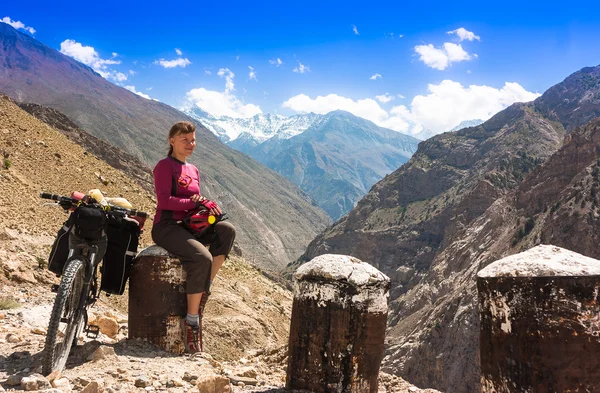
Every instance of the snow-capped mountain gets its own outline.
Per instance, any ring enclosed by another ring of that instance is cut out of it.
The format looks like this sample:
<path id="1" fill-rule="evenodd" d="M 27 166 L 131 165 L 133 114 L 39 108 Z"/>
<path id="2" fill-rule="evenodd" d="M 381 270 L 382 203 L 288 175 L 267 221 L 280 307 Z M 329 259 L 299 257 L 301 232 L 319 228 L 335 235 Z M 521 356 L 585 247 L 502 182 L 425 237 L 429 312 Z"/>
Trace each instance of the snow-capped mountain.
<path id="1" fill-rule="evenodd" d="M 197 120 L 221 139 L 224 143 L 231 144 L 238 138 L 246 144 L 251 145 L 257 145 L 265 141 L 274 137 L 282 139 L 287 139 L 301 133 L 324 117 L 313 113 L 302 115 L 298 115 L 287 117 L 280 115 L 264 113 L 258 114 L 250 118 L 215 117 L 199 108 L 195 107 L 193 108 L 184 110 L 184 113 Z"/>

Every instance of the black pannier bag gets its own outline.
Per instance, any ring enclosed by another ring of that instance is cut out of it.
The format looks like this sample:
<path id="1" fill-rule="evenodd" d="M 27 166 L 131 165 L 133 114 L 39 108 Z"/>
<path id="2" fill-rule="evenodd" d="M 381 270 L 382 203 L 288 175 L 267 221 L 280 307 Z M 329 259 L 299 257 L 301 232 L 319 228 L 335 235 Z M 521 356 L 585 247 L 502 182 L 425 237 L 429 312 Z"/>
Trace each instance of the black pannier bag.
<path id="1" fill-rule="evenodd" d="M 89 241 L 97 241 L 104 235 L 108 221 L 106 213 L 100 207 L 81 205 L 74 210 L 70 219 L 74 226 L 74 233 L 78 236 Z"/>
<path id="2" fill-rule="evenodd" d="M 58 232 L 49 255 L 48 262 L 48 269 L 52 272 L 58 275 L 62 275 L 63 269 L 68 257 L 69 251 L 69 237 L 72 227 L 69 219 L 63 225 Z"/>
<path id="3" fill-rule="evenodd" d="M 101 270 L 101 289 L 108 293 L 121 295 L 124 291 L 126 283 L 129 277 L 132 261 L 136 255 L 140 233 L 139 223 L 132 219 L 119 217 L 109 216 L 107 232 L 107 249 L 103 259 Z"/>

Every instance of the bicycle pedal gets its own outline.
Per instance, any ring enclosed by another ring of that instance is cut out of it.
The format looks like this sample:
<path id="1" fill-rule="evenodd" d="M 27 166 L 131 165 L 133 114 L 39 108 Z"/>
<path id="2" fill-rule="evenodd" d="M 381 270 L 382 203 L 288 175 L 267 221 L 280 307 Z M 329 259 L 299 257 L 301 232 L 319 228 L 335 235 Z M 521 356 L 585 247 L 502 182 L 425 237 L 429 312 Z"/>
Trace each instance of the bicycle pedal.
<path id="1" fill-rule="evenodd" d="M 56 293 L 57 293 L 59 288 L 59 284 L 53 284 L 51 287 L 51 292 Z"/>
<path id="2" fill-rule="evenodd" d="M 100 330 L 99 326 L 90 324 L 85 330 L 86 336 L 86 337 L 95 339 L 96 338 L 97 338 L 100 332 Z"/>

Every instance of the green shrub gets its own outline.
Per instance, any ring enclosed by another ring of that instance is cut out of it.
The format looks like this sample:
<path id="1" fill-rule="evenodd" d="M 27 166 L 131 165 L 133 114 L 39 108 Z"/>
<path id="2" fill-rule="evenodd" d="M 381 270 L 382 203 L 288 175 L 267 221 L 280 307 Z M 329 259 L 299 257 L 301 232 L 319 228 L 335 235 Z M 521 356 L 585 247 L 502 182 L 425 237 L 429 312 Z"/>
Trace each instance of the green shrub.
<path id="1" fill-rule="evenodd" d="M 5 169 L 7 169 L 7 170 L 11 167 L 12 163 L 11 162 L 8 158 L 4 158 L 3 164 Z"/>

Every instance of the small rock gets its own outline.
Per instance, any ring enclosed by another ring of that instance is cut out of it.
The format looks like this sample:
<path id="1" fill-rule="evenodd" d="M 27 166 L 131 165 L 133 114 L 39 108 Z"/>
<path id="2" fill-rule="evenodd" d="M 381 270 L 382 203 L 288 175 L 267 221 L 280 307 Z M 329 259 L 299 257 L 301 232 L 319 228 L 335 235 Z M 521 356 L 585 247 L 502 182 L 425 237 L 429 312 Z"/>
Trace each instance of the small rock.
<path id="1" fill-rule="evenodd" d="M 229 390 L 230 379 L 219 375 L 205 375 L 198 379 L 197 384 L 199 391 L 203 393 L 223 393 Z"/>
<path id="2" fill-rule="evenodd" d="M 39 335 L 46 335 L 47 333 L 45 329 L 39 328 L 33 328 L 31 331 L 31 333 Z"/>
<path id="3" fill-rule="evenodd" d="M 43 141 L 41 140 L 37 142 L 39 145 L 46 147 L 46 143 Z"/>
<path id="4" fill-rule="evenodd" d="M 102 345 L 91 354 L 87 359 L 95 362 L 97 361 L 109 359 L 114 359 L 118 358 L 113 347 L 105 346 L 106 345 Z"/>
<path id="5" fill-rule="evenodd" d="M 85 377 L 77 377 L 75 380 L 75 384 L 80 386 L 83 387 L 88 386 L 86 385 L 90 384 L 91 380 Z"/>
<path id="6" fill-rule="evenodd" d="M 259 383 L 256 379 L 247 377 L 237 376 L 230 376 L 230 379 L 233 384 L 237 384 L 242 383 L 246 385 L 250 385 L 255 386 Z"/>
<path id="7" fill-rule="evenodd" d="M 1 314 L 0 312 L 0 320 L 4 320 L 6 318 L 6 314 L 2 312 Z"/>
<path id="8" fill-rule="evenodd" d="M 6 341 L 9 343 L 18 343 L 22 341 L 22 338 L 16 334 L 10 333 L 6 335 Z"/>
<path id="9" fill-rule="evenodd" d="M 415 392 L 419 389 L 416 387 L 412 386 L 407 389 L 411 392 Z"/>
<path id="10" fill-rule="evenodd" d="M 82 393 L 98 393 L 98 388 L 99 386 L 97 382 L 90 382 L 79 392 Z"/>
<path id="11" fill-rule="evenodd" d="M 193 381 L 198 379 L 198 376 L 196 375 L 190 374 L 190 373 L 186 371 L 183 376 L 183 381 L 192 382 L 193 384 Z"/>
<path id="12" fill-rule="evenodd" d="M 233 372 L 234 375 L 243 377 L 256 378 L 258 374 L 255 368 L 250 366 L 246 366 L 248 367 L 244 367 L 236 368 Z"/>
<path id="13" fill-rule="evenodd" d="M 136 387 L 141 387 L 143 388 L 148 387 L 152 385 L 152 381 L 147 377 L 146 376 L 142 376 L 142 377 L 137 378 L 134 383 Z"/>
<path id="14" fill-rule="evenodd" d="M 111 317 L 105 316 L 101 316 L 89 323 L 99 327 L 101 333 L 109 337 L 114 339 L 117 335 L 119 331 L 119 325 L 116 319 Z"/>
<path id="15" fill-rule="evenodd" d="M 166 384 L 167 389 L 168 388 L 173 387 L 184 387 L 185 385 L 184 381 L 178 378 L 172 378 L 174 379 L 169 379 Z"/>
<path id="16" fill-rule="evenodd" d="M 237 381 L 237 386 L 240 387 L 244 387 L 245 385 L 245 383 L 241 381 L 239 381 L 238 383 Z"/>
<path id="17" fill-rule="evenodd" d="M 72 390 L 72 387 L 69 380 L 66 378 L 61 378 L 55 380 L 51 382 L 51 385 L 55 388 L 68 391 Z"/>
<path id="18" fill-rule="evenodd" d="M 23 375 L 19 374 L 14 374 L 9 376 L 6 382 L 9 386 L 15 386 L 20 384 L 23 377 Z"/>
<path id="19" fill-rule="evenodd" d="M 48 389 L 52 387 L 49 381 L 43 376 L 39 374 L 31 374 L 30 376 L 22 378 L 20 384 L 21 389 L 28 391 Z"/>

